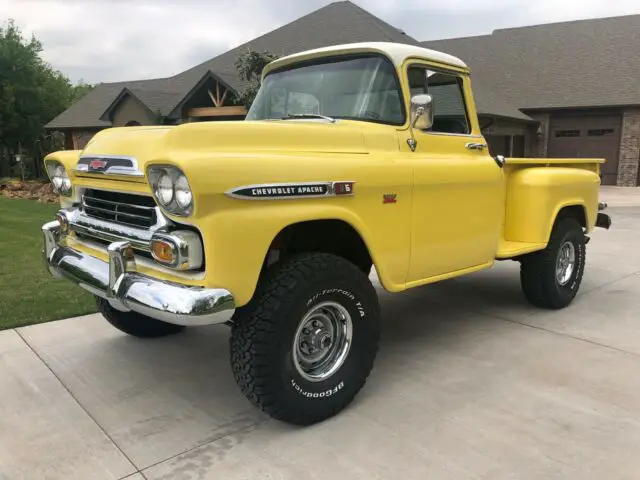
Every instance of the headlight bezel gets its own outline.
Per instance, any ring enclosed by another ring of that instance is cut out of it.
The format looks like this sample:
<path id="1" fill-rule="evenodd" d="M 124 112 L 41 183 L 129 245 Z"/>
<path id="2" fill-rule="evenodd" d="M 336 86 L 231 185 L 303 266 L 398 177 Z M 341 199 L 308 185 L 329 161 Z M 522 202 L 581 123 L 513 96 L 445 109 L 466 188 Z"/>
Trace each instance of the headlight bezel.
<path id="1" fill-rule="evenodd" d="M 184 217 L 190 216 L 194 210 L 194 196 L 187 177 L 181 169 L 172 165 L 150 165 L 147 169 L 147 177 L 154 198 L 160 208 L 173 215 Z M 172 186 L 172 192 L 171 199 L 168 203 L 164 202 L 158 190 L 160 179 L 169 178 Z M 177 200 L 176 188 L 179 178 L 183 184 L 179 187 L 182 191 L 187 190 L 190 196 L 190 200 L 188 204 L 184 205 L 180 204 Z"/>
<path id="2" fill-rule="evenodd" d="M 45 161 L 45 169 L 52 185 L 54 193 L 66 197 L 71 197 L 73 193 L 73 183 L 64 166 L 61 162 L 54 160 Z"/>

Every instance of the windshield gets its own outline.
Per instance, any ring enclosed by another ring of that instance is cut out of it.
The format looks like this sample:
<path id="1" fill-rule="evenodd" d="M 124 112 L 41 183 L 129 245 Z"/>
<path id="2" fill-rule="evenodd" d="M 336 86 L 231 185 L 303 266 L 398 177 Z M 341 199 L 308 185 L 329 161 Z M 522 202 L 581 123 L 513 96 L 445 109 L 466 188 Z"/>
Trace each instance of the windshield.
<path id="1" fill-rule="evenodd" d="M 398 80 L 394 67 L 388 59 L 380 56 L 355 57 L 326 59 L 271 73 L 267 75 L 247 115 L 246 120 L 282 119 L 302 115 L 321 115 L 332 117 L 401 125 L 405 119 Z"/>

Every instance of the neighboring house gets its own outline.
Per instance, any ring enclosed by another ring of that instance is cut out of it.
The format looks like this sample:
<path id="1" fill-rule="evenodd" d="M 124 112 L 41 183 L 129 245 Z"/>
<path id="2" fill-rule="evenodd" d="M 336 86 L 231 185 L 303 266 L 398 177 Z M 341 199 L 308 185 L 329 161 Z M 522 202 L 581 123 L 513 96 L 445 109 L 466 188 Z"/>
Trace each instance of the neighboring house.
<path id="1" fill-rule="evenodd" d="M 177 75 L 167 78 L 137 81 L 99 84 L 96 88 L 48 124 L 46 128 L 65 131 L 67 148 L 81 148 L 96 131 L 112 126 L 123 126 L 133 122 L 145 125 L 162 123 L 173 124 L 189 121 L 217 119 L 243 119 L 246 112 L 244 108 L 236 105 L 235 97 L 244 87 L 237 74 L 235 63 L 240 54 L 249 50 L 262 51 L 267 50 L 280 56 L 308 49 L 335 44 L 363 41 L 387 41 L 419 45 L 419 42 L 348 1 L 331 4 Z"/>
<path id="2" fill-rule="evenodd" d="M 572 22 L 497 31 L 485 36 L 425 42 L 424 46 L 456 55 L 472 67 L 472 80 L 480 123 L 492 153 L 513 156 L 588 156 L 605 157 L 608 161 L 603 170 L 603 182 L 608 184 L 637 185 L 640 142 L 640 90 L 636 86 L 640 73 L 640 15 L 624 17 Z M 239 55 L 249 49 L 284 55 L 316 47 L 363 41 L 385 41 L 420 45 L 420 42 L 349 1 L 331 4 L 177 75 L 160 79 L 100 84 L 92 91 L 48 124 L 47 129 L 65 131 L 66 148 L 82 148 L 95 132 L 111 126 L 173 124 L 192 121 L 242 119 L 247 111 L 235 101 L 244 86 L 238 77 L 234 64 Z"/>
<path id="3" fill-rule="evenodd" d="M 640 14 L 620 17 L 576 21 L 517 28 L 496 30 L 491 35 L 422 42 L 425 47 L 443 51 L 460 57 L 471 66 L 472 80 L 479 79 L 500 93 L 501 99 L 539 122 L 536 156 L 547 157 L 595 157 L 608 159 L 602 170 L 602 182 L 610 185 L 633 186 L 640 184 L 640 173 L 638 167 L 640 156 Z M 497 125 L 486 129 L 487 139 L 494 152 L 509 153 L 511 132 Z"/>

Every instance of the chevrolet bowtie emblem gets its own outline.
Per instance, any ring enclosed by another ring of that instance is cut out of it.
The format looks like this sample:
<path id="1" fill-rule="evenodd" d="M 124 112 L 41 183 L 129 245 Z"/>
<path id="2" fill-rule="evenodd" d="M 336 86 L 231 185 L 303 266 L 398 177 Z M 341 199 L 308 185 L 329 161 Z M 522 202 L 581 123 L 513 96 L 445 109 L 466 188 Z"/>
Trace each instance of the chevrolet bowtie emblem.
<path id="1" fill-rule="evenodd" d="M 94 159 L 89 162 L 89 170 L 99 170 L 103 168 L 107 165 L 107 161 L 106 160 L 98 159 Z"/>

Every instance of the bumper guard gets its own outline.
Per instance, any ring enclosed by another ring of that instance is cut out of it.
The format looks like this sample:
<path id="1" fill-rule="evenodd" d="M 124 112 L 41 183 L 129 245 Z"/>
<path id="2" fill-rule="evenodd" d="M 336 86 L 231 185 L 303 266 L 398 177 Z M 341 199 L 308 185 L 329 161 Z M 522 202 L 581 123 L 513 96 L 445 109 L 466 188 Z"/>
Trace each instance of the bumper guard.
<path id="1" fill-rule="evenodd" d="M 159 280 L 137 273 L 135 261 L 131 244 L 125 240 L 110 243 L 107 249 L 109 256 L 108 262 L 61 245 L 60 241 L 66 232 L 62 231 L 60 222 L 56 220 L 43 225 L 42 229 L 44 236 L 44 256 L 46 267 L 53 276 L 67 278 L 93 294 L 105 299 L 116 309 L 122 311 L 133 311 L 152 318 L 169 323 L 186 326 L 195 326 L 224 323 L 230 320 L 236 309 L 232 293 L 223 289 L 213 289 L 185 286 Z"/>

